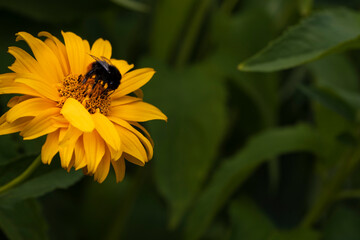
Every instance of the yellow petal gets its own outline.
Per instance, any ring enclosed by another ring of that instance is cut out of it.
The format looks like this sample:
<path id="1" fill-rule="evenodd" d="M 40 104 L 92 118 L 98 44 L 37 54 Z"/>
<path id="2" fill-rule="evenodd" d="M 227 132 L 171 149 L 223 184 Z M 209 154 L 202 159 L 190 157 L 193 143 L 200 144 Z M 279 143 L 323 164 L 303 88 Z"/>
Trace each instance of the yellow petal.
<path id="1" fill-rule="evenodd" d="M 83 44 L 85 53 L 84 58 L 84 70 L 82 71 L 87 72 L 90 64 L 94 62 L 94 60 L 90 55 L 90 45 L 88 41 L 87 40 L 83 40 Z"/>
<path id="2" fill-rule="evenodd" d="M 16 105 L 8 111 L 6 120 L 9 122 L 12 122 L 22 117 L 35 116 L 39 115 L 41 113 L 45 110 L 49 108 L 53 108 L 57 106 L 56 105 L 55 102 L 48 101 L 42 98 L 31 98 L 29 99 L 24 101 Z"/>
<path id="3" fill-rule="evenodd" d="M 111 163 L 114 169 L 116 176 L 116 181 L 117 183 L 122 181 L 124 179 L 125 173 L 125 164 L 124 157 L 121 157 L 120 159 L 116 161 L 112 160 L 111 159 Z"/>
<path id="4" fill-rule="evenodd" d="M 66 131 L 61 132 L 58 143 L 59 147 L 59 152 L 61 160 L 61 164 L 64 169 L 65 167 L 69 171 L 71 167 L 75 164 L 76 161 L 74 155 L 74 149 L 76 145 L 76 143 L 78 139 L 82 134 L 82 132 L 76 128 L 70 125 L 67 129 Z"/>
<path id="5" fill-rule="evenodd" d="M 115 99 L 128 94 L 140 88 L 148 82 L 152 77 L 155 73 L 155 71 L 151 68 L 144 68 L 140 69 L 134 70 L 125 74 L 121 80 L 120 86 L 118 88 L 114 93 L 112 96 L 113 99 Z"/>
<path id="6" fill-rule="evenodd" d="M 57 58 L 50 48 L 41 40 L 32 36 L 32 35 L 25 32 L 18 32 L 16 40 L 25 40 L 30 47 L 42 70 L 46 75 L 48 77 L 48 81 L 56 83 L 61 81 L 64 76 L 62 72 L 60 64 Z"/>
<path id="7" fill-rule="evenodd" d="M 106 151 L 96 171 L 94 175 L 94 179 L 100 183 L 102 183 L 106 178 L 109 172 L 110 166 L 110 153 L 107 151 Z"/>
<path id="8" fill-rule="evenodd" d="M 68 145 L 63 145 L 59 146 L 59 153 L 61 161 L 61 166 L 66 169 L 70 168 L 69 167 L 73 156 L 75 144 L 66 144 Z"/>
<path id="9" fill-rule="evenodd" d="M 69 124 L 68 120 L 65 119 L 63 115 L 59 114 L 57 115 L 56 115 L 51 118 L 54 122 L 54 125 L 58 126 L 60 128 L 68 129 L 70 124 Z"/>
<path id="10" fill-rule="evenodd" d="M 65 133 L 59 138 L 59 142 L 58 144 L 62 146 L 67 145 L 75 145 L 75 144 L 80 136 L 81 136 L 83 132 L 78 129 L 74 127 L 70 124 Z"/>
<path id="11" fill-rule="evenodd" d="M 149 133 L 142 125 L 137 122 L 129 122 L 129 123 L 137 128 L 139 128 L 151 143 L 153 147 L 154 145 L 154 143 Z"/>
<path id="12" fill-rule="evenodd" d="M 110 152 L 111 158 L 112 159 L 116 160 L 120 158 L 123 153 L 123 152 L 122 148 L 119 152 L 119 150 L 115 150 L 110 146 L 108 144 L 108 148 Z"/>
<path id="13" fill-rule="evenodd" d="M 88 173 L 93 174 L 95 173 L 99 164 L 105 153 L 105 143 L 96 131 L 94 131 L 90 133 L 85 132 L 83 135 L 83 139 L 85 154 L 87 161 L 87 167 Z"/>
<path id="14" fill-rule="evenodd" d="M 0 126 L 0 135 L 10 134 L 16 132 L 22 131 L 25 127 L 31 120 L 33 118 L 29 117 L 24 118 L 18 119 L 18 120 L 11 123 L 6 122 L 2 122 L 2 123 Z"/>
<path id="15" fill-rule="evenodd" d="M 26 126 L 21 132 L 20 135 L 23 136 L 24 140 L 28 140 L 40 137 L 41 136 L 55 131 L 59 128 L 54 123 L 54 121 L 50 118 L 53 116 L 59 113 L 60 109 L 58 108 L 50 108 L 45 110 L 30 121 Z"/>
<path id="16" fill-rule="evenodd" d="M 134 128 L 127 122 L 119 118 L 113 117 L 109 117 L 109 120 L 113 121 L 115 123 L 125 128 L 135 134 L 139 139 L 146 149 L 147 151 L 148 160 L 152 159 L 153 155 L 153 145 L 152 141 L 147 138 L 142 134 Z"/>
<path id="17" fill-rule="evenodd" d="M 17 74 L 15 73 L 3 73 L 5 74 L 0 74 L 0 83 L 1 85 L 6 84 L 8 84 L 12 82 L 16 78 Z"/>
<path id="18" fill-rule="evenodd" d="M 13 71 L 19 73 L 31 73 L 35 74 L 39 76 L 47 77 L 47 75 L 43 73 L 40 65 L 39 64 L 32 56 L 22 49 L 17 47 L 9 47 L 8 52 L 16 58 L 16 60 L 14 64 L 14 67 L 8 67 Z"/>
<path id="19" fill-rule="evenodd" d="M 85 51 L 83 41 L 80 37 L 75 34 L 71 32 L 63 32 L 62 30 L 62 33 L 65 43 L 67 53 L 70 66 L 71 73 L 74 74 L 84 74 L 85 64 Z"/>
<path id="20" fill-rule="evenodd" d="M 40 78 L 35 75 L 31 74 L 19 74 L 15 80 L 14 82 L 17 83 L 21 83 L 28 86 L 28 87 L 33 89 L 41 95 L 49 99 L 54 101 L 58 101 L 60 97 L 58 92 L 54 84 L 48 83 L 44 79 Z"/>
<path id="21" fill-rule="evenodd" d="M 28 71 L 19 61 L 15 60 L 12 65 L 8 67 L 8 68 L 14 72 L 19 73 L 29 73 Z"/>
<path id="22" fill-rule="evenodd" d="M 123 60 L 111 59 L 111 63 L 119 70 L 122 76 L 123 76 L 130 70 L 135 66 L 132 64 L 128 64 L 127 61 Z"/>
<path id="23" fill-rule="evenodd" d="M 137 97 L 143 99 L 144 95 L 143 91 L 140 89 L 138 89 L 134 91 L 134 93 L 136 96 Z"/>
<path id="24" fill-rule="evenodd" d="M 58 143 L 58 145 L 60 141 L 61 142 L 67 132 L 67 128 L 60 128 L 59 136 Z"/>
<path id="25" fill-rule="evenodd" d="M 89 112 L 85 109 L 83 105 L 81 104 L 76 100 L 72 98 L 68 98 L 65 102 L 62 108 L 60 113 L 75 127 L 84 132 L 92 132 L 95 127 L 94 121 L 93 120 Z"/>
<path id="26" fill-rule="evenodd" d="M 141 122 L 158 119 L 167 121 L 167 118 L 159 109 L 152 105 L 141 101 L 137 101 L 137 102 L 130 103 L 125 105 L 121 105 L 113 107 L 111 107 L 110 116 L 112 116 L 120 118 L 127 121 Z"/>
<path id="27" fill-rule="evenodd" d="M 115 126 L 120 136 L 120 138 L 122 142 L 122 148 L 124 152 L 130 155 L 139 160 L 142 164 L 143 165 L 148 161 L 146 152 L 144 148 L 144 147 L 136 136 L 131 132 L 125 128 L 121 126 L 116 124 Z"/>
<path id="28" fill-rule="evenodd" d="M 38 97 L 44 97 L 36 91 L 30 88 L 23 84 L 13 84 L 10 86 L 4 87 L 0 87 L 0 94 L 21 94 L 33 96 Z"/>
<path id="29" fill-rule="evenodd" d="M 33 89 L 24 84 L 20 83 L 15 83 L 15 78 L 19 75 L 15 73 L 9 73 L 7 74 L 1 74 L 0 77 L 0 94 L 21 94 L 33 96 L 43 97 L 43 96 Z"/>
<path id="30" fill-rule="evenodd" d="M 53 158 L 58 151 L 59 149 L 58 141 L 59 135 L 59 130 L 56 131 L 48 134 L 47 137 L 47 138 L 43 146 L 42 147 L 41 155 L 42 161 L 45 164 L 50 164 Z"/>
<path id="31" fill-rule="evenodd" d="M 99 58 L 102 57 L 109 59 L 111 58 L 112 51 L 112 47 L 109 41 L 100 38 L 96 40 L 92 46 L 91 51 L 91 55 L 92 55 Z"/>
<path id="32" fill-rule="evenodd" d="M 24 101 L 33 98 L 30 96 L 25 95 L 21 96 L 15 96 L 10 99 L 7 104 L 8 107 L 11 108 L 20 103 Z"/>
<path id="33" fill-rule="evenodd" d="M 120 138 L 112 122 L 106 117 L 102 114 L 100 113 L 96 113 L 92 115 L 95 124 L 95 128 L 100 135 L 105 141 L 108 145 L 109 145 L 116 151 L 120 151 L 121 149 L 121 143 Z"/>
<path id="34" fill-rule="evenodd" d="M 140 166 L 144 166 L 145 164 L 145 163 L 141 161 L 141 160 L 126 153 L 124 153 L 124 158 L 128 161 L 136 165 Z"/>
<path id="35" fill-rule="evenodd" d="M 111 105 L 109 106 L 113 107 L 121 105 L 128 104 L 133 102 L 142 101 L 142 100 L 143 99 L 134 97 L 128 96 L 125 96 L 121 97 L 111 101 Z"/>
<path id="36" fill-rule="evenodd" d="M 64 76 L 67 76 L 70 72 L 70 68 L 68 59 L 65 45 L 57 38 L 48 32 L 43 31 L 38 34 L 39 37 L 45 37 L 47 38 L 45 42 L 54 53 L 57 57 L 60 63 L 63 73 Z"/>
<path id="37" fill-rule="evenodd" d="M 69 164 L 68 165 L 67 169 L 66 169 L 68 173 L 69 173 L 71 169 L 74 165 L 75 161 L 75 155 L 73 154 Z"/>
<path id="38" fill-rule="evenodd" d="M 75 150 L 75 164 L 74 162 L 75 170 L 76 170 L 80 169 L 86 166 L 87 163 L 85 153 L 83 139 L 83 137 L 79 137 L 77 143 L 76 141 Z"/>

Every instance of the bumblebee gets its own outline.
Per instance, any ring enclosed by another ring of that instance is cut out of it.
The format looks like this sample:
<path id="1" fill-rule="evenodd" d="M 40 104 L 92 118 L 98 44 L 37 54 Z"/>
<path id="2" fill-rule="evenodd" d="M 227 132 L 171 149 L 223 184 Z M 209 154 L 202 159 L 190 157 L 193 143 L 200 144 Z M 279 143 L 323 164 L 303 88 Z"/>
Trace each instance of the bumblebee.
<path id="1" fill-rule="evenodd" d="M 116 90 L 120 84 L 122 76 L 118 69 L 113 65 L 111 63 L 108 59 L 104 57 L 98 58 L 92 55 L 90 55 L 93 59 L 94 57 L 95 62 L 90 65 L 90 69 L 86 74 L 82 82 L 83 84 L 87 82 L 87 80 L 92 78 L 95 77 L 95 81 L 92 88 L 94 88 L 100 80 L 103 86 L 106 90 Z"/>

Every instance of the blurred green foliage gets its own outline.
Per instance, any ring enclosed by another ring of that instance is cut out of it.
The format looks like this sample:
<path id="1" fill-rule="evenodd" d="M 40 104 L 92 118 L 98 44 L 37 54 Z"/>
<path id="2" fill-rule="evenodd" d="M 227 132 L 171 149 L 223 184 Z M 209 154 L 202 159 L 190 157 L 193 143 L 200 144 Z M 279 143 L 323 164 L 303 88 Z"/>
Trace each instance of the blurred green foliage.
<path id="1" fill-rule="evenodd" d="M 145 100 L 159 107 L 169 118 L 168 123 L 152 122 L 146 125 L 155 141 L 155 155 L 153 160 L 143 168 L 127 164 L 126 180 L 116 185 L 113 172 L 103 184 L 94 183 L 91 177 L 82 177 L 81 171 L 68 173 L 59 167 L 59 159 L 54 159 L 51 166 L 41 165 L 27 181 L 0 195 L 0 238 L 15 239 L 216 239 L 327 240 L 360 239 L 359 171 L 360 149 L 359 123 L 360 119 L 359 65 L 360 3 L 356 0 L 182 0 L 111 0 L 48 1 L 2 0 L 0 4 L 0 18 L 2 29 L 0 40 L 0 71 L 5 72 L 14 59 L 7 53 L 7 47 L 15 45 L 27 48 L 21 43 L 15 42 L 15 32 L 26 31 L 34 35 L 44 30 L 60 37 L 60 30 L 71 31 L 92 42 L 99 37 L 111 40 L 114 58 L 124 59 L 138 67 L 153 67 L 157 72 L 154 77 L 144 88 Z M 15 134 L 0 137 L 0 185 L 4 184 L 22 173 L 39 153 L 44 140 L 24 141 Z M 9 96 L 0 96 L 0 111 L 5 112 Z"/>

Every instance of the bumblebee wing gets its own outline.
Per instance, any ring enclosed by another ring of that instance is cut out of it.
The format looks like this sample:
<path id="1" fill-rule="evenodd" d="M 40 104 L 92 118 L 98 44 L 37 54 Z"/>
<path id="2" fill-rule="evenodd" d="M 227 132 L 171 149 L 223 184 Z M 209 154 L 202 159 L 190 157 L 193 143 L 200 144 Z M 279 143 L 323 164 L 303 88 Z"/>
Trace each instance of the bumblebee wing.
<path id="1" fill-rule="evenodd" d="M 109 64 L 106 62 L 101 60 L 96 62 L 98 62 L 98 63 L 102 65 L 103 68 L 104 66 L 104 70 L 105 68 L 107 72 L 110 72 L 109 68 Z"/>
<path id="2" fill-rule="evenodd" d="M 101 61 L 101 59 L 93 55 L 89 54 L 93 59 L 97 61 Z"/>
<path id="3" fill-rule="evenodd" d="M 103 60 L 107 58 L 103 57 L 101 57 L 101 59 L 93 55 L 89 54 L 89 55 L 97 61 L 108 73 L 109 71 L 109 63 L 106 62 L 108 61 Z"/>
<path id="4" fill-rule="evenodd" d="M 107 58 L 103 56 L 101 56 L 101 60 L 104 61 L 110 65 L 112 65 L 111 61 Z"/>

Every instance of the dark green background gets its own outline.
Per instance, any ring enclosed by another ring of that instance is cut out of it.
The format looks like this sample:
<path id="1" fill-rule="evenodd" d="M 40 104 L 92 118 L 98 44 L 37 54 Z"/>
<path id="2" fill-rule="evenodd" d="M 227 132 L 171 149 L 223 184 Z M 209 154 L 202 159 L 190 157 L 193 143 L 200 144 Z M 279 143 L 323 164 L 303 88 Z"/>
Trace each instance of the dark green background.
<path id="1" fill-rule="evenodd" d="M 124 182 L 117 184 L 112 170 L 104 183 L 99 184 L 90 177 L 82 177 L 81 171 L 68 173 L 59 167 L 59 158 L 54 159 L 52 165 L 39 167 L 30 179 L 0 196 L 0 238 L 19 239 L 187 239 L 303 240 L 322 239 L 328 240 L 360 239 L 360 215 L 359 194 L 344 198 L 341 194 L 343 189 L 358 189 L 360 185 L 359 170 L 355 168 L 343 178 L 338 188 L 330 193 L 328 204 L 310 225 L 298 227 L 318 197 L 337 173 L 346 159 L 359 148 L 359 70 L 360 2 L 356 0 L 184 0 L 112 0 L 49 1 L 1 0 L 0 5 L 0 69 L 2 73 L 9 72 L 7 68 L 14 60 L 6 51 L 9 46 L 19 46 L 28 49 L 23 42 L 15 42 L 15 32 L 25 31 L 35 35 L 41 31 L 48 31 L 62 40 L 60 30 L 73 32 L 92 43 L 99 37 L 110 40 L 113 48 L 113 57 L 135 63 L 135 68 L 152 67 L 158 72 L 144 88 L 144 100 L 160 108 L 168 117 L 168 123 L 157 121 L 144 124 L 150 131 L 155 142 L 154 159 L 142 168 L 128 163 Z M 44 139 L 24 141 L 16 134 L 0 137 L 0 184 L 4 184 L 21 173 L 39 153 Z M 0 96 L 1 113 L 6 112 L 8 96 Z M 244 62 L 244 71 L 238 71 L 238 64 Z M 253 57 L 258 52 L 267 46 L 265 50 Z"/>

